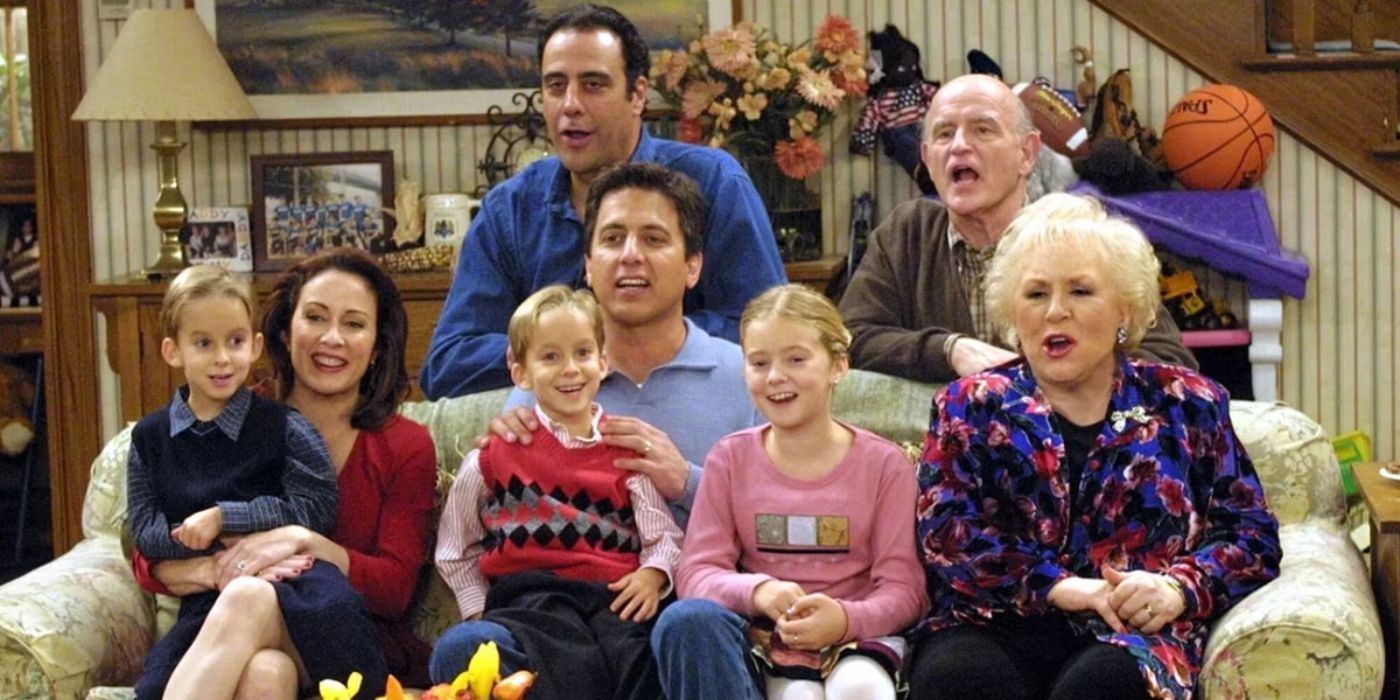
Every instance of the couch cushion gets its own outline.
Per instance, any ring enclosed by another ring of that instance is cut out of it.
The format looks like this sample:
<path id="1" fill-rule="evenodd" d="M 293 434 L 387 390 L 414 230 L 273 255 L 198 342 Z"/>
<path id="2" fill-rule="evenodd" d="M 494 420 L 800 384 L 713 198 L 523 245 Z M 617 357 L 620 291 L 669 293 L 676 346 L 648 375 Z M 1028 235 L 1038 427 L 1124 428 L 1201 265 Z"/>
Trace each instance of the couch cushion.
<path id="1" fill-rule="evenodd" d="M 510 390 L 506 388 L 451 398 L 403 404 L 400 409 L 401 414 L 427 427 L 432 434 L 436 448 L 439 477 L 438 488 L 440 494 L 445 496 L 448 486 L 465 456 L 474 446 L 475 439 L 485 433 L 490 421 L 501 414 Z"/>
<path id="2" fill-rule="evenodd" d="M 852 370 L 842 381 L 835 394 L 834 411 L 837 418 L 875 433 L 897 443 L 922 443 L 927 434 L 933 397 L 941 385 L 927 384 L 862 370 Z"/>
<path id="3" fill-rule="evenodd" d="M 1346 519 L 1345 497 L 1341 486 L 1340 471 L 1331 443 L 1318 423 L 1300 412 L 1283 404 L 1233 400 L 1230 405 L 1231 416 L 1236 432 L 1256 466 L 1270 507 L 1282 524 L 1298 523 L 1309 518 L 1319 518 L 1341 525 Z"/>
<path id="4" fill-rule="evenodd" d="M 82 526 L 85 537 L 92 538 L 101 536 L 120 537 L 126 525 L 126 477 L 131 428 L 129 426 L 108 441 L 92 465 L 83 507 Z"/>

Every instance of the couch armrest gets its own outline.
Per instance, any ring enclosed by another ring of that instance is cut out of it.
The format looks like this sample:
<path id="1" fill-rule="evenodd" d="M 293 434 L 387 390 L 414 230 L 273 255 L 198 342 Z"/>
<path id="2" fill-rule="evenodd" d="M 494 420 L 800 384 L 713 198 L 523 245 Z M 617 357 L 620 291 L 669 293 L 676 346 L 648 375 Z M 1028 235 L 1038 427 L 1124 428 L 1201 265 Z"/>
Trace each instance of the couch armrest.
<path id="1" fill-rule="evenodd" d="M 139 589 L 117 539 L 113 537 L 87 538 L 58 559 L 0 588 L 0 698 L 52 697 L 57 698 L 81 698 L 92 685 L 130 685 L 139 676 L 144 656 L 153 643 L 155 620 L 153 598 Z"/>
<path id="2" fill-rule="evenodd" d="M 1238 603 L 1216 623 L 1208 642 L 1199 687 L 1205 698 L 1344 698 L 1379 697 L 1384 663 L 1381 629 L 1367 571 L 1360 554 L 1343 530 L 1318 519 L 1299 524 L 1282 526 L 1280 534 L 1284 554 L 1279 577 Z"/>

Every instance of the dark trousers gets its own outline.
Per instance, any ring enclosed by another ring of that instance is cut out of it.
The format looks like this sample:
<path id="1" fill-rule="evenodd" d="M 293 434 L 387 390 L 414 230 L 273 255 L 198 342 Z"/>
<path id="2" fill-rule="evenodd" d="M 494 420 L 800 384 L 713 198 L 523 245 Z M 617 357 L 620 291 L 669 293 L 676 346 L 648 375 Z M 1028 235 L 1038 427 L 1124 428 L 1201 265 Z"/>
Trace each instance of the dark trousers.
<path id="1" fill-rule="evenodd" d="M 487 598 L 484 619 L 507 628 L 531 667 L 540 672 L 528 696 L 534 700 L 657 700 L 663 697 L 656 665 L 649 644 L 652 622 L 640 624 L 624 620 L 608 609 L 616 594 L 608 590 L 605 583 L 563 579 L 551 573 L 529 571 L 504 576 L 494 581 Z"/>
<path id="2" fill-rule="evenodd" d="M 1136 661 L 1127 650 L 1097 640 L 1092 634 L 1076 634 L 1063 614 L 1053 613 L 1037 617 L 999 616 L 987 625 L 968 624 L 933 633 L 917 647 L 910 669 L 911 700 L 1040 700 L 1140 700 L 1147 697 L 1146 682 Z"/>

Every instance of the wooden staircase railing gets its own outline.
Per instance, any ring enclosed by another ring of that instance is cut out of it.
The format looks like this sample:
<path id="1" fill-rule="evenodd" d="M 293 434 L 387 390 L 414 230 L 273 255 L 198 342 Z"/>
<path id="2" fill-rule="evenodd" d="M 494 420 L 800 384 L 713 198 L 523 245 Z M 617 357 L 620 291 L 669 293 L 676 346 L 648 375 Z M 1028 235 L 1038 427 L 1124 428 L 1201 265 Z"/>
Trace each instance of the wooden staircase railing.
<path id="1" fill-rule="evenodd" d="M 1173 0 L 1169 2 L 1143 2 L 1139 0 L 1090 0 L 1095 4 L 1141 33 L 1211 80 L 1238 85 L 1257 95 L 1268 106 L 1276 124 L 1400 207 L 1400 51 L 1377 49 L 1378 40 L 1400 41 L 1400 0 L 1257 0 L 1251 3 L 1210 0 Z M 1270 45 L 1292 44 L 1287 52 L 1270 52 Z"/>

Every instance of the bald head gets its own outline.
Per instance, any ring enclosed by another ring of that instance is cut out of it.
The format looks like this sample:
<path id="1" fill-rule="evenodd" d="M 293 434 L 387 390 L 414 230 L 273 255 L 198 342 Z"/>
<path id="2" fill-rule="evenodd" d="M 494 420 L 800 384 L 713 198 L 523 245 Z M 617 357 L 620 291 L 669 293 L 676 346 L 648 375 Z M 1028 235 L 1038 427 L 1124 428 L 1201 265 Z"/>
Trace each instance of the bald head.
<path id="1" fill-rule="evenodd" d="M 1027 180 L 1040 150 L 1039 135 L 1030 120 L 1029 112 L 1008 86 L 995 77 L 984 75 L 968 75 L 954 79 L 939 89 L 930 102 L 925 124 L 925 137 L 921 147 L 922 158 L 956 229 L 970 243 L 979 248 L 995 243 L 1025 201 Z"/>
<path id="2" fill-rule="evenodd" d="M 1000 105 L 1004 119 L 1021 136 L 1036 130 L 1029 110 L 1011 90 L 1009 86 L 994 76 L 983 74 L 967 74 L 953 79 L 941 87 L 935 94 L 925 115 L 923 136 L 925 141 L 930 138 L 937 112 L 936 107 L 941 103 L 958 99 L 968 95 L 980 95 L 988 97 Z"/>

